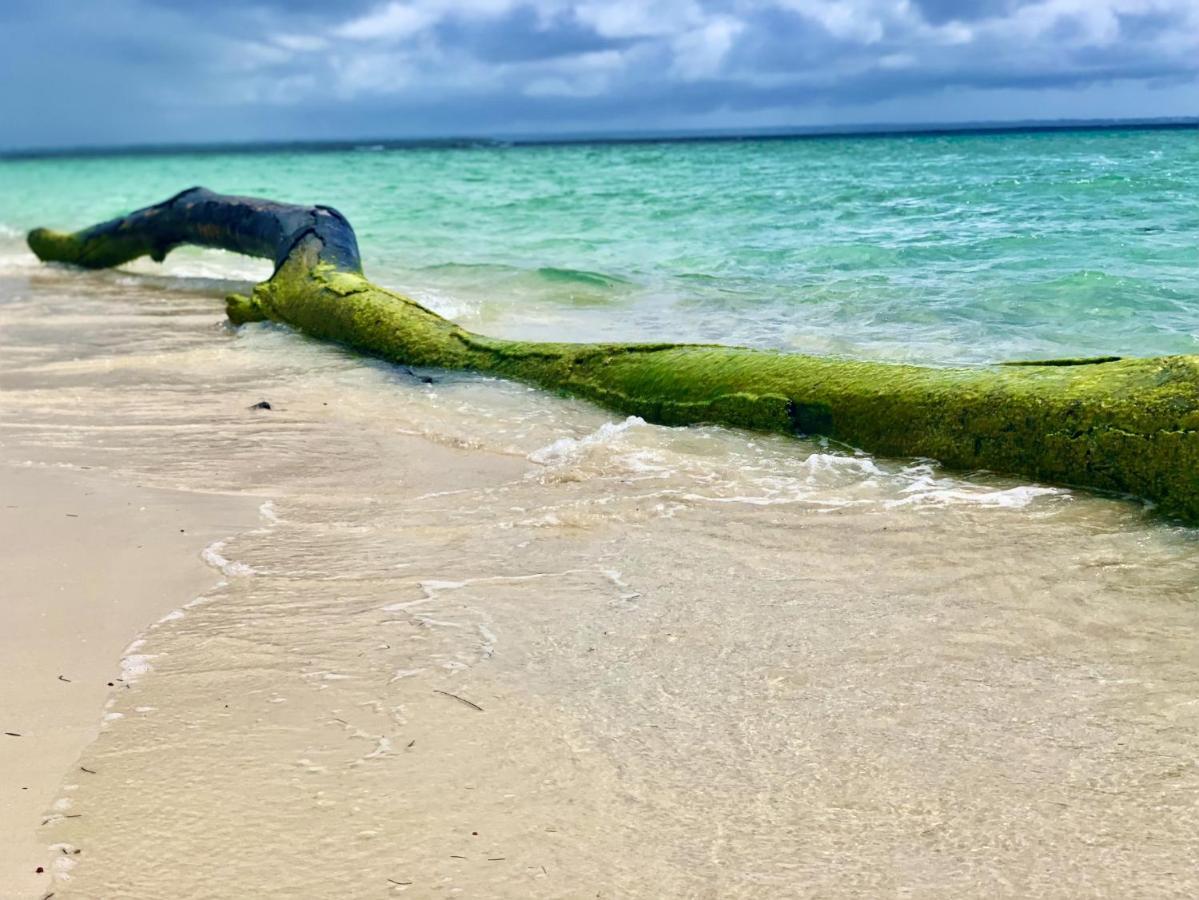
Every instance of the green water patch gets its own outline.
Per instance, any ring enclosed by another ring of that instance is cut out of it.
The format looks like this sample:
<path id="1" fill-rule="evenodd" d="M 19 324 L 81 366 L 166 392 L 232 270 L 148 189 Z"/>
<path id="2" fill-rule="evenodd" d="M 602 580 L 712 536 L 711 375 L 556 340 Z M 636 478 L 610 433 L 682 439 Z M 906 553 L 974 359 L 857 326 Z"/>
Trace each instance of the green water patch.
<path id="1" fill-rule="evenodd" d="M 399 273 L 416 291 L 427 289 L 468 302 L 483 298 L 477 305 L 494 313 L 515 307 L 523 307 L 526 311 L 537 307 L 560 308 L 602 308 L 620 303 L 636 295 L 642 287 L 628 278 L 595 271 L 546 266 L 527 268 L 504 264 L 447 262 L 422 267 L 411 274 Z"/>
<path id="2" fill-rule="evenodd" d="M 536 273 L 539 277 L 552 284 L 573 285 L 582 285 L 595 288 L 613 288 L 626 286 L 631 284 L 630 280 L 617 276 L 584 270 L 553 267 L 546 266 L 536 269 Z"/>

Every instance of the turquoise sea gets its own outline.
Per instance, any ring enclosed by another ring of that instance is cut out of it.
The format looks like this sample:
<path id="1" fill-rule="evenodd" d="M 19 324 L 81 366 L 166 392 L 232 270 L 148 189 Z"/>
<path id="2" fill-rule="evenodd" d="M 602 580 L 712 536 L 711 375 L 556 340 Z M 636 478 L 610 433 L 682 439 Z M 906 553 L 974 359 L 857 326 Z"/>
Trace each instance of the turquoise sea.
<path id="1" fill-rule="evenodd" d="M 0 161 L 0 241 L 12 246 L 35 224 L 73 229 L 153 203 L 195 183 L 225 192 L 336 206 L 355 223 L 369 276 L 476 328 L 504 335 L 564 339 L 671 339 L 717 341 L 824 354 L 939 363 L 1094 354 L 1140 355 L 1196 352 L 1199 347 L 1199 204 L 1199 131 L 1114 130 L 952 135 L 385 150 L 369 147 L 347 152 L 203 153 Z"/>

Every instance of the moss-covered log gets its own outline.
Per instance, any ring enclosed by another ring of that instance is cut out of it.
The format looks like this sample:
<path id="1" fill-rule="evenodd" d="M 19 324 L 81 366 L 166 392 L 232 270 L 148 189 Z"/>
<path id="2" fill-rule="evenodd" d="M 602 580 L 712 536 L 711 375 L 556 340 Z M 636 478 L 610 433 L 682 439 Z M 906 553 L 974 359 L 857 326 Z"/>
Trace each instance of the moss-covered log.
<path id="1" fill-rule="evenodd" d="M 235 323 L 269 319 L 397 363 L 488 372 L 580 396 L 619 411 L 667 425 L 710 423 L 791 434 L 820 435 L 886 456 L 934 458 L 956 469 L 992 471 L 1055 483 L 1130 494 L 1153 500 L 1166 514 L 1199 523 L 1199 356 L 1139 359 L 1062 360 L 971 368 L 936 368 L 849 361 L 711 345 L 653 344 L 550 344 L 500 340 L 473 334 L 401 295 L 372 284 L 362 274 L 353 230 L 336 210 L 219 195 L 197 188 L 131 215 L 69 235 L 37 228 L 28 239 L 39 258 L 97 267 L 116 265 L 145 254 L 161 260 L 174 245 L 193 243 L 274 259 L 277 270 L 248 297 L 230 296 L 226 310 Z"/>

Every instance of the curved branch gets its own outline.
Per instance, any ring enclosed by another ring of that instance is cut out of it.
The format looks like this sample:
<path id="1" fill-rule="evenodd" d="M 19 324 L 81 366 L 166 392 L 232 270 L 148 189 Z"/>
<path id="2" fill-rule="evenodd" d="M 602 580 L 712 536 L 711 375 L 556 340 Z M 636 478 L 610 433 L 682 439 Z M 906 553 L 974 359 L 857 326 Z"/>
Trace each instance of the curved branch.
<path id="1" fill-rule="evenodd" d="M 40 258 L 102 268 L 147 254 L 159 259 L 179 243 L 196 243 L 274 259 L 277 271 L 248 296 L 230 296 L 226 311 L 235 323 L 269 319 L 397 363 L 488 372 L 580 396 L 622 412 L 667 425 L 707 423 L 792 434 L 819 435 L 887 456 L 934 458 L 953 468 L 994 472 L 1145 497 L 1171 515 L 1199 523 L 1199 356 L 1144 359 L 1055 360 L 1016 366 L 947 369 L 839 360 L 714 345 L 560 344 L 505 341 L 472 334 L 401 295 L 376 286 L 362 275 L 353 231 L 343 217 L 327 207 L 301 207 L 192 189 L 166 202 L 71 235 L 36 229 L 28 240 Z"/>
<path id="2" fill-rule="evenodd" d="M 346 271 L 362 271 L 355 234 L 345 217 L 331 207 L 285 204 L 263 199 L 218 194 L 201 187 L 192 187 L 162 202 L 69 235 L 40 228 L 29 232 L 28 243 L 41 260 L 71 263 L 93 269 L 117 266 L 146 255 L 160 263 L 173 248 L 183 244 L 206 246 L 273 260 L 278 268 L 301 237 L 311 233 L 322 241 L 321 261 Z"/>

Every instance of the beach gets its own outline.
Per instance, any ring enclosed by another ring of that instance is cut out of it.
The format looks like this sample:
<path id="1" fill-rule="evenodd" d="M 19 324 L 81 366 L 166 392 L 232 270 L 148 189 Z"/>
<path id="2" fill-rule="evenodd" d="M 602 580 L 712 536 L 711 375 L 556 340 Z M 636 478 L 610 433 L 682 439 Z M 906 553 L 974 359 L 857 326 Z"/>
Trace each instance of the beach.
<path id="1" fill-rule="evenodd" d="M 121 668 L 114 667 L 133 638 L 188 599 L 210 589 L 220 576 L 200 558 L 201 550 L 221 536 L 252 524 L 256 511 L 234 497 L 146 489 L 92 474 L 78 465 L 60 467 L 5 457 L 0 465 L 4 502 L 0 523 L 5 549 L 0 577 L 7 586 L 0 630 L 0 656 L 5 662 L 5 685 L 0 697 L 6 741 L 0 745 L 0 767 L 6 774 L 0 823 L 0 897 L 27 897 L 46 890 L 50 874 L 37 875 L 37 867 L 51 871 L 55 861 L 36 832 L 56 798 L 65 774 L 83 775 L 74 762 L 101 730 L 104 706 L 113 689 L 125 683 Z"/>
<path id="2" fill-rule="evenodd" d="M 0 471 L 3 487 L 4 660 L 14 660 L 1 691 L 4 737 L 1 897 L 380 897 L 1191 896 L 1199 886 L 1188 855 L 1199 835 L 1197 534 L 1135 501 L 982 473 L 949 472 L 930 460 L 878 458 L 825 442 L 702 426 L 666 428 L 497 378 L 386 365 L 264 322 L 230 328 L 221 298 L 270 274 L 269 264 L 191 250 L 103 273 L 39 265 L 20 243 L 19 221 L 0 245 Z M 517 158 L 508 196 L 491 180 L 479 205 L 512 211 L 511 250 L 480 237 L 472 270 L 458 223 L 424 221 L 410 238 L 385 229 L 385 205 L 353 215 L 372 276 L 486 332 L 518 337 L 706 337 L 900 360 L 964 362 L 1044 351 L 1172 351 L 1187 346 L 1176 230 L 1144 234 L 1130 264 L 1096 276 L 1071 257 L 1088 235 L 1067 235 L 1036 259 L 1005 230 L 1015 219 L 995 209 L 991 234 L 970 229 L 978 206 L 910 221 L 900 204 L 881 222 L 841 223 L 861 240 L 806 249 L 817 298 L 767 301 L 802 265 L 765 237 L 711 236 L 686 246 L 738 245 L 723 264 L 668 239 L 619 266 L 642 235 L 533 234 L 533 221 L 569 203 L 550 186 L 539 201 L 527 156 Z M 178 181 L 187 170 L 248 167 L 244 159 L 166 157 L 141 169 L 132 161 L 38 162 L 43 179 L 115 176 L 120 189 L 83 201 L 64 190 L 46 224 L 76 227 L 135 205 L 139 171 Z M 1019 292 L 972 318 L 971 279 L 993 300 L 1011 271 L 1041 304 L 1019 319 Z M 628 179 L 651 151 L 636 148 L 588 182 L 598 197 L 613 171 Z M 330 159 L 275 159 L 279 190 Z M 888 333 L 872 303 L 896 303 L 906 290 L 915 299 Z M 463 154 L 436 165 L 503 172 L 492 157 Z M 1158 294 L 1136 287 L 1154 265 L 1164 273 Z M 610 201 L 572 195 L 584 218 Z M 993 153 L 952 144 L 913 153 Z M 1079 316 L 1107 297 L 1107 318 Z M 981 240 L 1002 272 L 983 271 Z M 750 163 L 781 167 L 770 147 Z M 395 184 L 413 176 L 397 152 Z M 661 213 L 646 199 L 638 224 Z"/>

